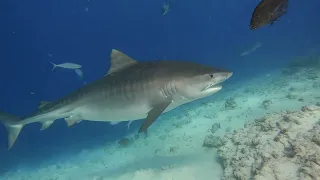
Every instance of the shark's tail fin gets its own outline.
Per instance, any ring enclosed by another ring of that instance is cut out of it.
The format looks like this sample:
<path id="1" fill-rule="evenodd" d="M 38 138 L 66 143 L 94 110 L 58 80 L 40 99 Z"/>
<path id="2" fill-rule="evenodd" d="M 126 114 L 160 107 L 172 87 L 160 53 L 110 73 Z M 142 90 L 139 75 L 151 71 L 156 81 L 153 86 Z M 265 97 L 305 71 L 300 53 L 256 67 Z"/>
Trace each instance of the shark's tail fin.
<path id="1" fill-rule="evenodd" d="M 9 114 L 0 110 L 0 122 L 3 123 L 7 130 L 8 134 L 8 149 L 11 149 L 15 142 L 20 132 L 23 127 L 23 124 L 19 124 L 20 118 L 17 116 Z"/>
<path id="2" fill-rule="evenodd" d="M 52 72 L 57 66 L 58 65 L 52 62 L 49 62 L 53 65 Z"/>

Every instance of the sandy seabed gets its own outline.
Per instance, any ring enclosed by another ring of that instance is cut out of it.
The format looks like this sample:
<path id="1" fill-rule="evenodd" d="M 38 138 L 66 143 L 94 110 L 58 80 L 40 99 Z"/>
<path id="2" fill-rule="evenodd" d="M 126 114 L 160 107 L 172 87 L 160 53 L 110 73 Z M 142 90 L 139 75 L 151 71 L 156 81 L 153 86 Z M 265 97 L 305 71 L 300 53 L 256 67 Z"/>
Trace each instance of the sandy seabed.
<path id="1" fill-rule="evenodd" d="M 173 113 L 171 119 L 163 116 L 150 128 L 148 138 L 138 138 L 133 134 L 127 137 L 121 146 L 117 142 L 92 150 L 83 150 L 68 160 L 51 165 L 32 170 L 24 168 L 14 169 L 2 176 L 0 180 L 188 180 L 251 179 L 278 179 L 282 180 L 287 179 L 293 180 L 298 179 L 320 179 L 320 81 L 320 74 L 318 70 L 302 69 L 291 74 L 276 72 L 264 75 L 260 77 L 226 87 L 220 92 L 200 102 L 196 102 L 199 106 L 183 106 Z"/>

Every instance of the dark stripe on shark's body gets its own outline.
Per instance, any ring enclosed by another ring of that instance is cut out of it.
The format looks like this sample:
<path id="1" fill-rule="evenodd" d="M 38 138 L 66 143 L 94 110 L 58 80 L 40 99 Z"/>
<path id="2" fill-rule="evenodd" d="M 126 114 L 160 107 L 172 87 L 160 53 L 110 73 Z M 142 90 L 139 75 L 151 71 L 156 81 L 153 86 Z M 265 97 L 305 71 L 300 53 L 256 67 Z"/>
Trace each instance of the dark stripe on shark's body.
<path id="1" fill-rule="evenodd" d="M 190 62 L 176 61 L 164 61 L 138 62 L 117 50 L 112 50 L 111 57 L 111 66 L 108 74 L 104 77 L 91 83 L 56 101 L 51 103 L 41 103 L 37 111 L 34 113 L 21 119 L 11 115 L 1 117 L 0 111 L 0 121 L 6 126 L 9 135 L 8 142 L 8 147 L 11 148 L 24 125 L 35 122 L 42 122 L 42 130 L 47 128 L 57 119 L 64 118 L 68 125 L 70 126 L 83 120 L 115 122 L 130 121 L 146 118 L 144 123 L 139 130 L 139 132 L 145 132 L 148 128 L 161 114 L 181 105 L 213 94 L 219 91 L 222 88 L 218 84 L 229 78 L 232 74 L 231 72 Z"/>

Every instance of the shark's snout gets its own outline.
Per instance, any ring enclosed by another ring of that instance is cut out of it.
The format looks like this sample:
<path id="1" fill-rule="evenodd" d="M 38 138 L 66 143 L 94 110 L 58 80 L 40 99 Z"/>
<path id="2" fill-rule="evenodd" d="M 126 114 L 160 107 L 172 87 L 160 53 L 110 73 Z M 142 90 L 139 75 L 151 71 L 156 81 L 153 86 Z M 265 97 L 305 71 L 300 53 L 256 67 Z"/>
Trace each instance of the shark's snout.
<path id="1" fill-rule="evenodd" d="M 229 79 L 233 74 L 233 72 L 226 72 L 225 75 L 225 80 Z"/>
<path id="2" fill-rule="evenodd" d="M 233 72 L 227 71 L 221 71 L 223 72 L 218 72 L 213 74 L 213 78 L 216 85 L 217 84 L 221 83 L 230 78 L 233 74 Z"/>
<path id="3" fill-rule="evenodd" d="M 208 90 L 216 90 L 218 91 L 223 87 L 219 84 L 225 81 L 230 78 L 233 74 L 233 72 L 228 71 L 224 70 L 220 70 L 219 72 L 215 71 L 214 73 L 210 74 L 211 79 L 207 82 L 205 83 L 206 85 L 202 90 L 202 92 L 204 92 Z"/>

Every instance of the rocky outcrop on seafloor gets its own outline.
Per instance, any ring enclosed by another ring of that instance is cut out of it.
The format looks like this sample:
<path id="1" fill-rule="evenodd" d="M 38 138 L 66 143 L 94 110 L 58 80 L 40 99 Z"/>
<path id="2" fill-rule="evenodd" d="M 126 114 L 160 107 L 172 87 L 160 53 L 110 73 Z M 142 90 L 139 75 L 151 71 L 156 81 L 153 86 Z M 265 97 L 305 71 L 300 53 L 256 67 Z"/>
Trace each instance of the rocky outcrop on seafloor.
<path id="1" fill-rule="evenodd" d="M 320 78 L 316 75 L 319 73 L 317 73 L 320 67 L 320 56 L 315 54 L 313 55 L 309 55 L 292 57 L 286 66 L 281 70 L 282 74 L 287 75 L 292 75 L 298 73 L 302 70 L 306 70 L 310 72 L 307 73 L 307 79 L 315 79 Z"/>
<path id="2" fill-rule="evenodd" d="M 208 135 L 207 135 L 204 140 L 203 145 L 203 147 L 212 148 L 217 148 L 223 145 L 227 142 L 227 139 L 226 138 L 222 138 L 219 136 L 215 136 L 212 134 Z"/>
<path id="3" fill-rule="evenodd" d="M 221 139 L 227 139 L 222 146 L 218 147 L 218 153 L 222 160 L 224 168 L 224 175 L 222 179 L 227 180 L 251 180 L 249 179 L 263 180 L 320 180 L 320 106 L 306 106 L 301 108 L 301 111 L 289 112 L 288 111 L 270 115 L 263 117 L 245 125 L 245 128 L 226 135 Z"/>
<path id="4" fill-rule="evenodd" d="M 234 97 L 227 99 L 225 103 L 225 110 L 229 110 L 234 109 L 237 107 L 237 104 Z"/>

